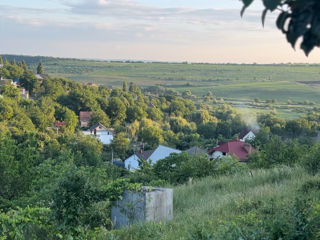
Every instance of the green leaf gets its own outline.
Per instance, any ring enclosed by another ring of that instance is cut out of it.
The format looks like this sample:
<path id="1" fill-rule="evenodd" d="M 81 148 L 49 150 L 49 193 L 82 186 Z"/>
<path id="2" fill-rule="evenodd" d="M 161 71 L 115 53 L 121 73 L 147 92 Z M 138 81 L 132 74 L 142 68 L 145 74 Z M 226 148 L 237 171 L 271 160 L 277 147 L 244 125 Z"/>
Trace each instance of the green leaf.
<path id="1" fill-rule="evenodd" d="M 278 28 L 279 29 L 284 33 L 286 32 L 284 28 L 284 26 L 286 21 L 290 16 L 291 15 L 287 12 L 282 12 L 278 17 L 276 23 L 276 25 Z"/>
<path id="2" fill-rule="evenodd" d="M 265 25 L 265 21 L 268 10 L 269 9 L 265 9 L 262 14 L 262 21 L 263 27 Z"/>
<path id="3" fill-rule="evenodd" d="M 242 0 L 243 3 L 245 7 L 247 7 L 251 5 L 254 0 Z"/>
<path id="4" fill-rule="evenodd" d="M 280 5 L 281 1 L 282 0 L 263 0 L 263 3 L 266 8 L 271 11 L 273 11 Z"/>
<path id="5" fill-rule="evenodd" d="M 242 0 L 242 1 L 244 5 L 240 13 L 241 17 L 242 17 L 246 9 L 246 8 L 250 6 L 254 0 Z"/>
<path id="6" fill-rule="evenodd" d="M 287 40 L 291 45 L 294 49 L 295 47 L 296 42 L 300 35 L 295 32 L 297 31 L 294 31 L 293 23 L 291 21 L 288 28 L 288 32 L 286 34 Z"/>

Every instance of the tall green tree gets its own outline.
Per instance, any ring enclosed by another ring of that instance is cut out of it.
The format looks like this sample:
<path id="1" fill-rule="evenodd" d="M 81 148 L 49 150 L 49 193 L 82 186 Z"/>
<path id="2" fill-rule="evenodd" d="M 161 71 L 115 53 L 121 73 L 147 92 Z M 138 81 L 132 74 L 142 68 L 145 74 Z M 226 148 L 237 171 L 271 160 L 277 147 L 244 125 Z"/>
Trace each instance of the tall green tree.
<path id="1" fill-rule="evenodd" d="M 111 122 L 113 125 L 122 123 L 125 120 L 126 116 L 126 107 L 119 97 L 113 97 L 110 101 L 107 109 L 107 113 L 110 117 L 111 118 Z"/>
<path id="2" fill-rule="evenodd" d="M 44 73 L 44 69 L 41 62 L 40 62 L 37 67 L 37 74 L 43 74 Z"/>
<path id="3" fill-rule="evenodd" d="M 126 136 L 125 133 L 118 133 L 114 138 L 112 142 L 111 147 L 114 151 L 116 155 L 122 159 L 125 159 L 126 157 L 126 153 L 129 148 L 130 141 L 129 140 Z"/>
<path id="4" fill-rule="evenodd" d="M 124 81 L 123 84 L 123 92 L 128 92 L 128 85 L 126 81 Z"/>
<path id="5" fill-rule="evenodd" d="M 17 64 L 15 58 L 11 61 L 11 64 L 16 66 Z"/>
<path id="6" fill-rule="evenodd" d="M 22 86 L 26 88 L 30 93 L 32 95 L 34 94 L 36 90 L 40 87 L 40 84 L 33 72 L 25 70 L 23 74 L 21 78 L 20 77 L 20 82 Z"/>

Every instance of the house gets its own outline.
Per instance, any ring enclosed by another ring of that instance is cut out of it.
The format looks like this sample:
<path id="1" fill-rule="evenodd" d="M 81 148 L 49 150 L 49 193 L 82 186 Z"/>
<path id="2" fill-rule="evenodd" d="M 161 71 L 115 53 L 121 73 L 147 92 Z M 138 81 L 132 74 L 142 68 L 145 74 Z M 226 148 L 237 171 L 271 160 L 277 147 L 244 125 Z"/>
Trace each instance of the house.
<path id="1" fill-rule="evenodd" d="M 1 76 L 0 82 L 0 86 L 9 85 L 13 85 L 13 80 L 11 79 L 3 79 Z"/>
<path id="2" fill-rule="evenodd" d="M 120 160 L 122 159 L 114 159 L 114 161 L 113 159 L 111 163 L 113 164 L 113 165 L 124 169 L 125 167 L 125 165 L 123 161 Z"/>
<path id="3" fill-rule="evenodd" d="M 250 154 L 255 151 L 257 150 L 249 144 L 246 143 L 237 139 L 238 140 L 234 140 L 227 142 L 223 143 L 216 147 L 209 150 L 209 154 L 211 155 L 212 159 L 216 159 L 225 156 L 234 156 L 238 157 L 240 161 L 243 161 L 247 159 L 249 155 Z"/>
<path id="4" fill-rule="evenodd" d="M 49 75 L 47 74 L 37 74 L 35 75 L 37 79 L 41 84 L 45 78 L 49 77 Z"/>
<path id="5" fill-rule="evenodd" d="M 59 128 L 67 125 L 67 123 L 63 121 L 57 121 L 54 123 L 54 127 L 57 128 Z"/>
<path id="6" fill-rule="evenodd" d="M 37 79 L 40 83 L 42 83 L 44 78 L 43 78 L 41 74 L 37 74 L 35 75 Z"/>
<path id="7" fill-rule="evenodd" d="M 147 151 L 142 151 L 142 150 L 139 152 L 134 154 L 125 160 L 125 168 L 129 170 L 132 170 L 139 169 L 139 164 L 140 160 L 146 160 L 151 162 L 151 164 L 155 164 L 158 160 L 163 159 L 169 156 L 171 155 L 169 154 L 175 153 L 180 154 L 181 152 L 182 151 L 178 150 L 165 146 L 161 145 L 159 145 L 156 149 Z"/>
<path id="8" fill-rule="evenodd" d="M 16 88 L 19 87 L 20 87 L 20 79 L 14 79 L 12 85 L 16 87 Z"/>
<path id="9" fill-rule="evenodd" d="M 29 93 L 24 87 L 20 87 L 19 90 L 19 91 L 21 98 L 25 99 L 29 99 Z"/>
<path id="10" fill-rule="evenodd" d="M 88 86 L 97 87 L 99 86 L 95 83 L 92 82 L 88 82 L 83 85 Z"/>
<path id="11" fill-rule="evenodd" d="M 242 130 L 239 136 L 240 141 L 244 141 L 243 142 L 254 140 L 258 131 L 254 129 L 245 129 L 243 130 Z"/>
<path id="12" fill-rule="evenodd" d="M 200 148 L 196 146 L 193 146 L 195 147 L 191 147 L 190 149 L 183 151 L 185 152 L 189 155 L 193 157 L 194 156 L 208 156 L 208 155 L 207 151 Z"/>
<path id="13" fill-rule="evenodd" d="M 80 123 L 80 127 L 88 127 L 92 116 L 92 112 L 80 111 L 80 115 L 79 117 Z"/>
<path id="14" fill-rule="evenodd" d="M 107 145 L 111 144 L 111 143 L 113 139 L 114 129 L 108 128 L 107 128 L 103 125 L 100 123 L 98 123 L 94 125 L 88 130 L 87 131 L 83 131 L 83 134 L 88 135 L 94 136 L 98 138 L 98 140 Z"/>

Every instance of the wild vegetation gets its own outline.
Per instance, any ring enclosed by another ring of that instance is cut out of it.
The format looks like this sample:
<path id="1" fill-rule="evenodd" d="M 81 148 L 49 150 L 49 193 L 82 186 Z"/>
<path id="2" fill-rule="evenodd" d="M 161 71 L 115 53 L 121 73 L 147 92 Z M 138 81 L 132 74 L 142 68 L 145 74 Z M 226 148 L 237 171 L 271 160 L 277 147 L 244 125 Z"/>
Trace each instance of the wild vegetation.
<path id="1" fill-rule="evenodd" d="M 214 103 L 215 96 L 210 94 L 206 96 L 213 104 L 209 105 L 194 101 L 188 91 L 181 96 L 172 90 L 160 87 L 141 89 L 134 84 L 123 82 L 121 88 L 85 85 L 65 78 L 46 76 L 41 83 L 25 62 L 1 60 L 4 65 L 0 70 L 1 78 L 20 79 L 20 85 L 32 93 L 30 99 L 21 98 L 18 88 L 10 84 L 1 85 L 0 111 L 0 239 L 242 239 L 317 239 L 319 235 L 319 195 L 320 147 L 314 141 L 319 129 L 320 116 L 317 111 L 309 111 L 305 116 L 290 120 L 281 118 L 274 111 L 258 116 L 257 123 L 261 129 L 252 144 L 260 151 L 250 156 L 247 164 L 240 163 L 237 159 L 225 157 L 211 162 L 206 156 L 172 155 L 152 165 L 147 161 L 141 161 L 141 169 L 132 173 L 111 164 L 112 156 L 123 159 L 141 148 L 150 149 L 161 143 L 183 150 L 196 145 L 206 149 L 214 147 L 218 141 L 234 139 L 248 124 L 239 112 L 229 105 Z M 174 199 L 175 219 L 167 224 L 149 224 L 133 226 L 127 229 L 113 230 L 110 218 L 110 207 L 113 201 L 121 196 L 124 189 L 139 189 L 141 185 L 160 186 L 172 186 L 175 192 Z M 111 145 L 105 147 L 95 138 L 83 135 L 78 125 L 79 111 L 93 111 L 91 124 L 98 122 L 115 129 L 115 137 Z M 46 64 L 37 65 L 39 71 L 46 72 Z M 65 126 L 55 127 L 55 121 L 66 122 Z"/>

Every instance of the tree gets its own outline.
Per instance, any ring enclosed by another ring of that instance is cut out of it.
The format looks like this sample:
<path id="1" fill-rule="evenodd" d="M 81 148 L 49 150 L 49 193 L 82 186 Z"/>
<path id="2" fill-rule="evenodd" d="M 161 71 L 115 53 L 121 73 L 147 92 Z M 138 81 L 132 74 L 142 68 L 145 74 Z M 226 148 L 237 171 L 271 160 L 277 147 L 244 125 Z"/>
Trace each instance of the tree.
<path id="1" fill-rule="evenodd" d="M 126 81 L 124 81 L 123 84 L 123 92 L 128 92 L 128 85 Z"/>
<path id="2" fill-rule="evenodd" d="M 106 113 L 99 108 L 98 109 L 93 111 L 92 114 L 91 118 L 90 123 L 89 125 L 91 126 L 99 122 L 104 125 L 107 126 L 111 125 L 110 124 L 110 119 Z"/>
<path id="3" fill-rule="evenodd" d="M 147 113 L 140 107 L 136 105 L 132 106 L 130 106 L 127 110 L 126 114 L 127 116 L 127 122 L 129 122 L 131 123 L 135 121 L 136 120 L 140 120 L 146 117 L 147 115 Z"/>
<path id="4" fill-rule="evenodd" d="M 44 73 L 44 69 L 41 62 L 40 62 L 37 67 L 37 74 L 43 74 Z"/>
<path id="5" fill-rule="evenodd" d="M 153 126 L 151 126 L 149 127 L 143 128 L 139 133 L 139 139 L 143 142 L 148 144 L 149 146 L 154 147 L 158 146 L 159 144 L 163 142 L 163 134 L 162 130 L 157 127 Z"/>
<path id="6" fill-rule="evenodd" d="M 300 47 L 304 52 L 308 56 L 311 51 L 316 47 L 320 47 L 320 2 L 317 0 L 262 0 L 265 8 L 262 14 L 262 23 L 264 24 L 267 12 L 269 11 L 272 12 L 276 10 L 281 11 L 276 21 L 277 28 L 283 32 L 286 36 L 287 40 L 291 45 L 294 49 L 298 39 L 301 38 L 303 39 L 301 43 Z M 249 7 L 255 0 L 242 0 L 244 5 L 240 15 L 242 15 L 247 7 Z"/>
<path id="7" fill-rule="evenodd" d="M 197 131 L 201 136 L 207 139 L 209 139 L 216 138 L 216 134 L 217 122 L 209 121 L 211 122 L 204 123 L 199 125 Z"/>
<path id="8" fill-rule="evenodd" d="M 320 160 L 319 162 L 320 156 L 320 144 L 318 143 L 312 147 L 303 161 L 303 164 L 306 170 L 312 174 L 314 175 L 320 172 Z"/>
<path id="9" fill-rule="evenodd" d="M 24 69 L 24 71 L 27 71 L 28 69 L 28 67 L 25 61 L 23 59 L 22 61 L 18 63 L 18 66 Z"/>
<path id="10" fill-rule="evenodd" d="M 20 82 L 22 86 L 26 88 L 30 93 L 31 95 L 34 94 L 35 90 L 39 88 L 40 86 L 40 84 L 36 77 L 33 73 L 34 72 L 28 71 L 24 71 L 24 72 L 21 78 L 20 77 Z"/>
<path id="11" fill-rule="evenodd" d="M 135 92 L 137 88 L 135 84 L 132 82 L 130 82 L 129 88 L 129 92 Z"/>
<path id="12" fill-rule="evenodd" d="M 4 67 L 4 68 L 8 70 L 10 74 L 6 77 L 10 77 L 12 79 L 19 79 L 22 75 L 24 71 L 24 69 L 16 65 L 8 64 Z"/>
<path id="13" fill-rule="evenodd" d="M 6 84 L 6 85 L 3 86 L 1 90 L 1 94 L 7 97 L 15 99 L 20 100 L 20 96 L 19 89 L 18 89 L 11 85 Z"/>
<path id="14" fill-rule="evenodd" d="M 124 121 L 126 117 L 126 107 L 119 97 L 113 97 L 110 101 L 107 110 L 107 114 L 110 116 L 112 124 L 118 124 Z"/>
<path id="15" fill-rule="evenodd" d="M 154 121 L 161 121 L 163 117 L 163 112 L 158 108 L 152 107 L 154 108 L 150 108 L 147 110 L 148 114 L 148 118 L 152 119 Z"/>
<path id="16" fill-rule="evenodd" d="M 0 99 L 0 121 L 4 121 L 10 119 L 13 115 L 13 111 L 12 107 L 8 104 L 2 99 Z"/>
<path id="17" fill-rule="evenodd" d="M 120 133 L 116 135 L 113 140 L 111 146 L 114 151 L 117 155 L 119 157 L 122 159 L 125 159 L 126 155 L 126 152 L 129 148 L 130 141 L 129 140 L 126 136 L 125 133 Z"/>
<path id="18" fill-rule="evenodd" d="M 3 64 L 3 59 L 1 55 L 0 58 L 0 64 Z"/>
<path id="19" fill-rule="evenodd" d="M 190 114 L 190 117 L 191 121 L 195 122 L 198 125 L 209 122 L 211 118 L 211 117 L 208 111 L 206 110 L 199 110 L 201 111 L 194 112 Z"/>

